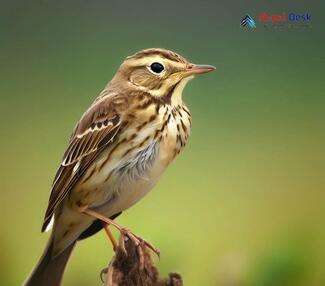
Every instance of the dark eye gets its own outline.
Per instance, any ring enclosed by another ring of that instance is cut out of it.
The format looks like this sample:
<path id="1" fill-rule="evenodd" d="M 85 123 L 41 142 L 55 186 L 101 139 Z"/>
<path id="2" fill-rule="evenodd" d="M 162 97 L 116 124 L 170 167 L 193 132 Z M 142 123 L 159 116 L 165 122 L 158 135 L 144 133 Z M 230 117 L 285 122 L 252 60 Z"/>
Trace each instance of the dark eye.
<path id="1" fill-rule="evenodd" d="M 164 70 L 164 66 L 161 64 L 157 62 L 153 62 L 155 63 L 152 63 L 150 67 L 152 71 L 156 73 L 160 73 Z"/>

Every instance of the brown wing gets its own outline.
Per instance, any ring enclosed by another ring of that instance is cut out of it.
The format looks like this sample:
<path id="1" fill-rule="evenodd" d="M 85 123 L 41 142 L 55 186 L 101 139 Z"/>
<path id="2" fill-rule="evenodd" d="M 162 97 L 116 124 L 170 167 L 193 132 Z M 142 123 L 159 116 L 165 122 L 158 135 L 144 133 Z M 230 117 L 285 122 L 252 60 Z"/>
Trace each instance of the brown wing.
<path id="1" fill-rule="evenodd" d="M 79 122 L 76 127 L 71 138 L 67 151 L 65 152 L 63 160 L 58 170 L 53 183 L 48 206 L 45 216 L 42 231 L 45 230 L 53 215 L 56 208 L 62 201 L 91 164 L 98 156 L 106 146 L 112 142 L 119 131 L 121 124 L 121 120 L 120 116 L 112 104 L 102 102 L 102 104 L 95 103 L 84 115 Z"/>

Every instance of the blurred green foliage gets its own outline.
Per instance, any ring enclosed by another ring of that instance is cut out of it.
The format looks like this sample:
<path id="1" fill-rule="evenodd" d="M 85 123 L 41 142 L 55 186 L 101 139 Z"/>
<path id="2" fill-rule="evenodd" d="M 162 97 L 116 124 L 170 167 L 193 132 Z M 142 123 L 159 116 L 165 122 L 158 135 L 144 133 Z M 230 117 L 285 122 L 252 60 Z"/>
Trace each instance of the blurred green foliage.
<path id="1" fill-rule="evenodd" d="M 323 7 L 317 2 L 265 4 L 259 2 L 203 1 L 124 2 L 120 1 L 1 1 L 0 40 L 1 81 L 0 114 L 2 125 L 1 158 L 0 285 L 20 285 L 39 257 L 49 235 L 39 233 L 52 179 L 58 166 L 74 124 L 106 83 L 114 74 L 123 58 L 143 48 L 154 47 L 170 48 L 196 63 L 214 64 L 218 71 L 193 80 L 185 90 L 185 100 L 193 114 L 193 129 L 190 142 L 185 151 L 169 169 L 150 195 L 117 220 L 159 247 L 162 253 L 161 260 L 157 262 L 163 274 L 173 270 L 182 273 L 186 285 L 276 286 L 289 285 L 317 286 L 325 284 L 323 266 L 325 262 L 324 153 L 325 94 L 324 81 L 324 44 L 322 16 Z M 99 273 L 113 254 L 105 234 L 101 233 L 78 244 L 65 275 L 65 285 L 99 285 Z M 253 16 L 262 11 L 277 13 L 294 10 L 301 13 L 310 12 L 313 20 L 311 28 L 279 31 L 262 29 L 258 22 L 255 31 L 242 30 L 239 24 L 246 12 Z"/>
<path id="2" fill-rule="evenodd" d="M 259 259 L 257 264 L 253 271 L 253 278 L 250 285 L 257 286 L 270 286 L 277 285 L 281 286 L 300 285 L 306 285 L 305 277 L 308 272 L 307 268 L 310 263 L 305 254 L 301 253 L 304 249 L 300 245 L 298 249 L 291 245 L 284 247 L 280 247 L 273 249 L 269 250 L 269 253 L 264 255 L 261 259 Z"/>

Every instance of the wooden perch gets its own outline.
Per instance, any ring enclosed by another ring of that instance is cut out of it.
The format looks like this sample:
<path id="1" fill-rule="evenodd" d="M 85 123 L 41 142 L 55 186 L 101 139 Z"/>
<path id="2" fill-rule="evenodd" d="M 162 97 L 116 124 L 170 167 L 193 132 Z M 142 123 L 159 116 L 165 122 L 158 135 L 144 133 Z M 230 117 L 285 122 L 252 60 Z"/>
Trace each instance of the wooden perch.
<path id="1" fill-rule="evenodd" d="M 101 277 L 103 282 L 103 286 L 181 286 L 183 285 L 181 276 L 176 273 L 169 273 L 169 277 L 161 279 L 159 276 L 159 271 L 154 265 L 148 249 L 142 245 L 136 246 L 129 238 L 125 243 L 125 247 L 127 254 L 124 252 L 122 247 L 118 246 L 115 255 L 110 262 L 107 268 L 101 271 Z"/>

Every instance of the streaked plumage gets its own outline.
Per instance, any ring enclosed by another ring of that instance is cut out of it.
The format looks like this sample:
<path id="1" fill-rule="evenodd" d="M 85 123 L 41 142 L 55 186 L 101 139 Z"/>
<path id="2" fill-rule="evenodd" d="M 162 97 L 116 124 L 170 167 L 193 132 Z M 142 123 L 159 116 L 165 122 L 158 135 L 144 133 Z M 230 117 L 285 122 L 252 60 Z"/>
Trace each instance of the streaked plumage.
<path id="1" fill-rule="evenodd" d="M 113 218 L 137 202 L 152 188 L 166 168 L 185 146 L 190 133 L 191 121 L 191 116 L 189 111 L 182 101 L 182 91 L 188 81 L 194 74 L 211 71 L 214 67 L 193 65 L 175 53 L 164 49 L 147 49 L 139 52 L 125 60 L 112 80 L 81 118 L 74 130 L 68 147 L 63 157 L 62 163 L 55 176 L 42 230 L 44 231 L 54 216 L 54 223 L 49 246 L 45 255 L 54 261 L 67 253 L 78 238 L 87 236 L 100 229 L 94 218 L 80 212 L 81 208 L 86 206 L 104 215 L 108 218 Z M 37 269 L 25 285 L 59 285 L 45 283 L 43 266 Z M 157 74 L 150 68 L 152 63 L 158 63 L 164 67 L 163 71 Z"/>

